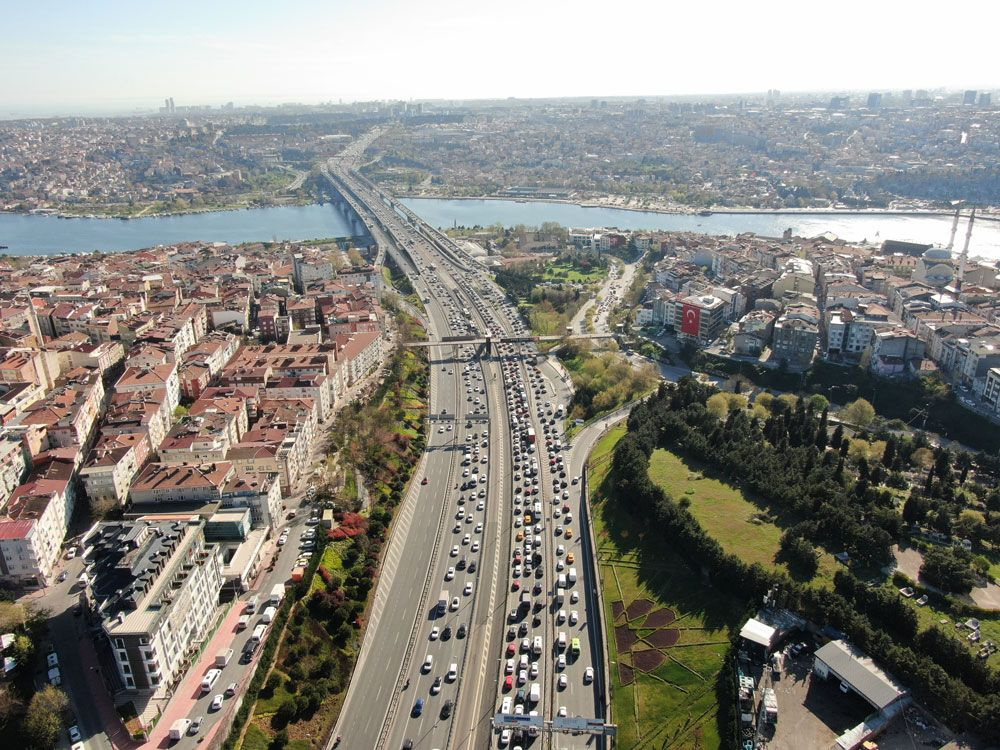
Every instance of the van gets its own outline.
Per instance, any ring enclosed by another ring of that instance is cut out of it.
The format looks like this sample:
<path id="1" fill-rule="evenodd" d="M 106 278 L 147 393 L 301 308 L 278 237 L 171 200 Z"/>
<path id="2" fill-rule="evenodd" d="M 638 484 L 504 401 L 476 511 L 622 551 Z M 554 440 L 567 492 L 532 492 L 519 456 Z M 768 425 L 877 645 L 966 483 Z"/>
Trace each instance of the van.
<path id="1" fill-rule="evenodd" d="M 249 614 L 253 614 L 256 610 L 259 603 L 259 598 L 256 594 L 247 601 L 244 611 Z"/>
<path id="2" fill-rule="evenodd" d="M 560 631 L 558 635 L 558 648 L 561 650 L 565 649 L 567 644 L 567 637 L 565 631 Z"/>
<path id="3" fill-rule="evenodd" d="M 262 641 L 267 630 L 267 626 L 263 624 L 258 624 L 255 628 L 249 640 L 249 644 L 252 648 L 256 648 Z"/>
<path id="4" fill-rule="evenodd" d="M 457 679 L 457 663 L 451 663 L 445 678 L 447 681 L 452 682 Z"/>
<path id="5" fill-rule="evenodd" d="M 221 669 L 213 668 L 206 672 L 201 683 L 201 691 L 203 694 L 210 691 L 218 679 L 221 674 Z"/>
<path id="6" fill-rule="evenodd" d="M 541 695 L 540 683 L 534 682 L 536 683 L 532 683 L 529 694 L 529 700 L 532 704 L 536 704 L 540 701 Z"/>
<path id="7" fill-rule="evenodd" d="M 557 580 L 557 587 L 563 589 L 567 587 L 567 581 L 566 574 L 560 573 Z"/>
<path id="8" fill-rule="evenodd" d="M 249 623 L 250 615 L 244 614 L 240 616 L 237 625 L 237 630 L 243 630 L 247 628 Z"/>
<path id="9" fill-rule="evenodd" d="M 574 567 L 570 567 L 567 578 L 570 584 L 575 584 L 577 580 L 577 569 Z"/>
<path id="10" fill-rule="evenodd" d="M 261 622 L 265 624 L 270 624 L 273 620 L 276 613 L 276 610 L 274 606 L 267 606 L 263 611 L 261 619 Z"/>
<path id="11" fill-rule="evenodd" d="M 541 636 L 537 635 L 533 638 L 532 652 L 537 656 L 541 654 L 543 649 L 543 640 Z"/>

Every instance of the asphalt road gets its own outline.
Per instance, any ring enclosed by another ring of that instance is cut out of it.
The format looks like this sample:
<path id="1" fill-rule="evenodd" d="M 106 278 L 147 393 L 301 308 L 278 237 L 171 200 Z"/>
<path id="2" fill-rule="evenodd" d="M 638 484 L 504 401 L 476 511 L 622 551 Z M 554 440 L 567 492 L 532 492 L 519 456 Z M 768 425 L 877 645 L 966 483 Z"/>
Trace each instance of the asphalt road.
<path id="1" fill-rule="evenodd" d="M 490 721 L 500 705 L 509 611 L 518 594 L 512 591 L 511 561 L 515 530 L 511 428 L 506 389 L 510 385 L 496 356 L 475 360 L 471 346 L 431 348 L 431 396 L 428 445 L 394 525 L 360 657 L 335 733 L 344 748 L 401 748 L 407 740 L 419 748 L 483 748 L 497 743 Z M 579 485 L 567 486 L 568 497 L 554 506 L 548 458 L 543 439 L 538 447 L 541 494 L 534 497 L 545 507 L 538 536 L 545 562 L 543 578 L 523 579 L 529 590 L 539 582 L 539 626 L 530 625 L 532 634 L 542 635 L 545 647 L 532 681 L 541 684 L 543 697 L 536 709 L 549 719 L 564 705 L 569 715 L 596 716 L 598 683 L 583 685 L 583 669 L 591 665 L 600 673 L 602 660 L 593 658 L 589 632 L 592 587 L 579 526 Z M 400 217 L 367 185 L 334 163 L 330 164 L 340 181 L 349 183 L 350 200 L 380 243 L 392 241 L 397 245 L 391 250 L 425 302 L 430 339 L 467 331 L 466 312 L 477 329 L 511 333 L 516 324 L 491 281 L 457 255 L 445 255 L 420 236 L 411 217 Z M 571 394 L 558 369 L 545 362 L 541 367 L 545 391 L 528 399 L 535 432 L 542 437 L 543 402 L 568 403 Z M 566 589 L 564 607 L 555 606 L 557 543 L 574 552 L 580 580 Z M 581 637 L 581 654 L 566 667 L 567 688 L 557 689 L 555 640 L 561 629 Z M 485 489 L 458 490 L 471 466 L 462 466 L 463 451 L 476 447 L 472 464 L 488 477 Z M 565 502 L 570 505 L 575 536 L 564 542 L 566 522 L 552 513 Z M 528 347 L 511 347 L 526 359 L 515 364 L 524 376 L 535 357 Z M 586 747 L 586 737 L 560 737 L 557 747 Z M 475 408 L 484 406 L 488 421 L 466 421 Z M 445 615 L 436 614 L 440 590 L 447 589 Z M 456 564 L 461 559 L 478 564 L 474 574 Z M 402 246 L 418 261 L 415 269 L 398 250 Z M 446 701 L 454 701 L 454 710 L 447 718 L 441 713 Z M 576 625 L 567 622 L 573 608 L 579 613 Z M 565 609 L 567 620 L 556 624 L 558 610 Z M 469 628 L 465 638 L 456 637 L 459 625 Z M 452 663 L 456 673 L 453 681 L 446 676 Z M 451 638 L 442 638 L 445 626 L 452 629 Z M 440 691 L 431 688 L 440 677 Z"/>

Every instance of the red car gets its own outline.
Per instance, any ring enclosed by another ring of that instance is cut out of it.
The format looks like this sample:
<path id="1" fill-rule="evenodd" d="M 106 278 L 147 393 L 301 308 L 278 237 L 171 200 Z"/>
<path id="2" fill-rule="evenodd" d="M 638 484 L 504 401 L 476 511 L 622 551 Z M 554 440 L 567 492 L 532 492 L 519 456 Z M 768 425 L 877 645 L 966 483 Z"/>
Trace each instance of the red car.
<path id="1" fill-rule="evenodd" d="M 508 692 L 512 689 L 513 685 L 513 675 L 509 675 L 505 677 L 503 685 L 503 691 Z"/>
<path id="2" fill-rule="evenodd" d="M 508 643 L 506 651 L 506 656 L 509 658 L 515 656 L 516 652 L 516 645 L 513 643 Z"/>
<path id="3" fill-rule="evenodd" d="M 520 580 L 514 580 L 512 584 L 512 590 L 515 591 L 519 590 L 521 584 Z"/>

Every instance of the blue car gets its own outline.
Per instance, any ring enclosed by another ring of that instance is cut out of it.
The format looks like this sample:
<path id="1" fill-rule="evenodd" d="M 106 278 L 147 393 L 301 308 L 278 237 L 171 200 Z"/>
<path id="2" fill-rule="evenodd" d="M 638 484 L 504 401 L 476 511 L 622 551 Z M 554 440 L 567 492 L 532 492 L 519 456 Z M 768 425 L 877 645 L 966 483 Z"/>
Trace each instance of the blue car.
<path id="1" fill-rule="evenodd" d="M 422 698 L 418 698 L 414 705 L 411 713 L 413 717 L 417 717 L 421 715 L 424 705 L 424 701 Z"/>

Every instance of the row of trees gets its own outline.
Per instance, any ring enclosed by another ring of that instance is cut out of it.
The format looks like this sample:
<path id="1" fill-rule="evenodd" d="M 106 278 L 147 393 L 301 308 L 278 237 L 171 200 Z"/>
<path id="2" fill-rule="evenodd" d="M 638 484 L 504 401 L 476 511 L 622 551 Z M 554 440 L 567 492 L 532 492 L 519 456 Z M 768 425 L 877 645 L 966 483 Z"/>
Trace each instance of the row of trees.
<path id="1" fill-rule="evenodd" d="M 796 583 L 779 571 L 748 564 L 728 553 L 702 529 L 695 517 L 648 478 L 649 457 L 656 447 L 705 448 L 698 457 L 728 474 L 733 456 L 743 455 L 743 468 L 760 490 L 767 488 L 783 503 L 794 501 L 792 470 L 772 455 L 776 446 L 770 442 L 773 437 L 786 450 L 797 455 L 790 465 L 799 467 L 798 491 L 806 494 L 804 502 L 825 536 L 834 531 L 827 525 L 840 515 L 841 509 L 862 503 L 867 494 L 848 487 L 853 479 L 829 464 L 817 475 L 814 470 L 825 463 L 814 456 L 811 469 L 796 462 L 808 460 L 810 444 L 802 444 L 817 417 L 786 415 L 783 425 L 766 428 L 755 422 L 723 433 L 718 421 L 703 406 L 712 391 L 689 378 L 673 386 L 662 385 L 655 397 L 634 408 L 628 423 L 629 431 L 615 449 L 612 468 L 617 500 L 665 545 L 677 551 L 698 571 L 705 572 L 718 589 L 750 605 L 771 590 L 778 589 L 782 605 L 796 609 L 815 623 L 832 625 L 906 682 L 918 700 L 930 705 L 945 722 L 960 729 L 977 731 L 992 741 L 1000 740 L 1000 696 L 990 681 L 984 693 L 982 679 L 966 669 L 954 669 L 952 645 L 935 635 L 916 634 L 910 641 L 900 637 L 915 631 L 910 620 L 902 620 L 890 630 L 882 624 L 895 615 L 891 604 L 882 595 L 867 596 L 841 578 L 838 591 Z M 756 439 L 756 453 L 748 454 L 730 450 L 744 433 Z M 703 436 L 704 444 L 694 438 L 698 428 L 710 434 L 720 430 L 714 455 L 706 449 L 712 440 Z M 762 463 L 778 476 L 766 484 L 755 464 Z M 834 498 L 830 503 L 816 496 L 812 484 L 822 487 Z M 738 425 L 742 417 L 735 411 L 730 417 Z M 878 536 L 879 528 L 869 529 L 869 535 Z"/>

